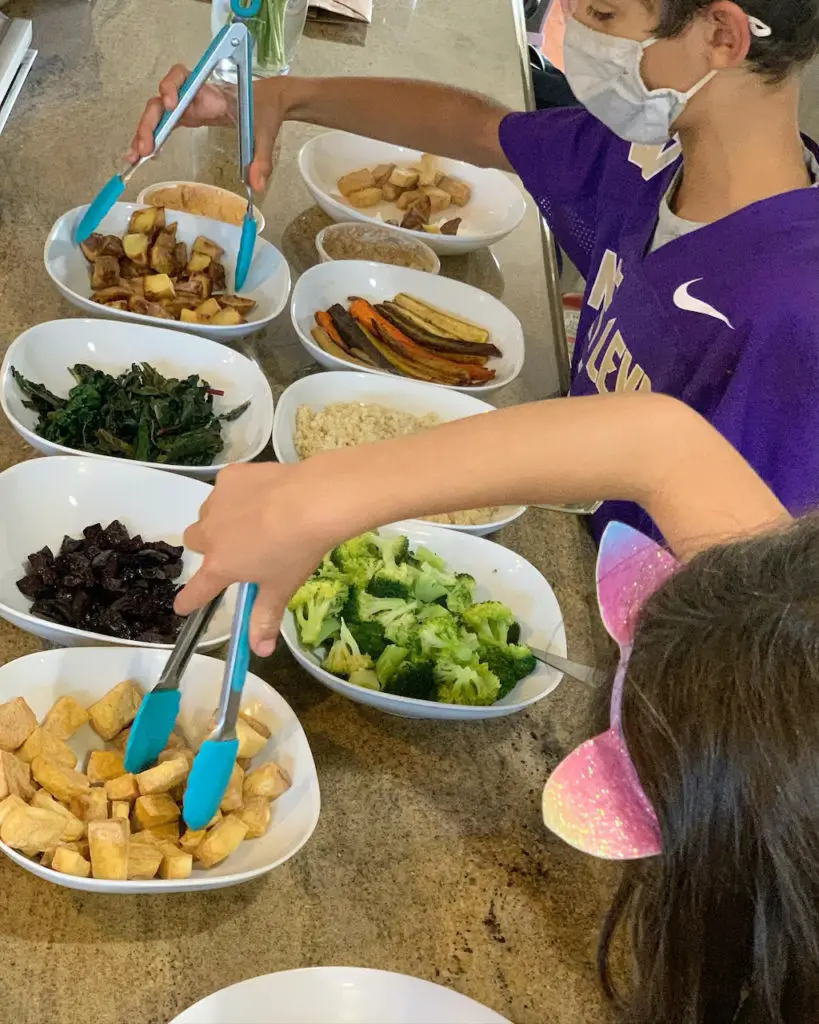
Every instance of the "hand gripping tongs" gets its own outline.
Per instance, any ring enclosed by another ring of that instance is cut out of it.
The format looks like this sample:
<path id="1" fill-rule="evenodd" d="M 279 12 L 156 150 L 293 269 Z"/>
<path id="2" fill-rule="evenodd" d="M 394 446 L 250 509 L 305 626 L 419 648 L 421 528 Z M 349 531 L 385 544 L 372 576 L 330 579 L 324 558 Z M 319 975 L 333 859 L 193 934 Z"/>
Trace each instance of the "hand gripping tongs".
<path id="1" fill-rule="evenodd" d="M 74 237 L 77 243 L 84 241 L 92 234 L 122 195 L 130 176 L 160 149 L 198 92 L 221 60 L 231 60 L 237 67 L 239 156 L 242 179 L 247 190 L 248 206 L 243 225 L 235 273 L 235 291 L 243 287 L 251 264 L 257 231 L 249 173 L 254 154 L 252 71 L 252 38 L 244 19 L 255 17 L 260 11 L 262 0 L 231 0 L 232 21 L 221 29 L 179 91 L 179 102 L 174 110 L 165 112 L 154 132 L 154 152 L 110 179 L 86 210 L 75 230 Z"/>

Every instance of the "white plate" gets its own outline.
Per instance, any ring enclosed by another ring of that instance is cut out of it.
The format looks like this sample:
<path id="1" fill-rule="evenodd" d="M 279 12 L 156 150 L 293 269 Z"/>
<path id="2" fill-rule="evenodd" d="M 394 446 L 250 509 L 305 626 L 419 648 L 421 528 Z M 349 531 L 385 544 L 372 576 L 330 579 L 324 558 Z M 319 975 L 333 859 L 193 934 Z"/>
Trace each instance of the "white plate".
<path id="1" fill-rule="evenodd" d="M 205 998 L 174 1019 L 170 1024 L 434 1024 L 510 1024 L 506 1019 L 484 1006 L 448 988 L 402 974 L 355 967 L 315 967 L 269 974 L 236 984 Z"/>
<path id="2" fill-rule="evenodd" d="M 412 550 L 422 545 L 441 556 L 452 571 L 470 573 L 476 581 L 475 601 L 496 600 L 510 607 L 521 627 L 521 642 L 566 657 L 566 640 L 562 614 L 552 588 L 535 567 L 515 553 L 486 539 L 414 521 L 406 521 L 381 528 L 379 532 L 389 536 L 399 534 L 407 536 Z M 560 682 L 562 674 L 539 662 L 535 671 L 498 702 L 488 706 L 454 705 L 399 696 L 356 686 L 325 671 L 315 656 L 301 648 L 293 614 L 287 610 L 281 628 L 282 636 L 296 659 L 314 678 L 336 692 L 352 700 L 401 717 L 441 720 L 474 720 L 501 717 L 512 714 L 532 705 L 552 692 Z"/>
<path id="3" fill-rule="evenodd" d="M 0 616 L 25 631 L 60 646 L 80 646 L 94 644 L 167 648 L 171 646 L 130 641 L 69 627 L 30 615 L 31 601 L 20 592 L 15 584 L 24 574 L 27 557 L 47 544 L 56 555 L 64 536 L 81 537 L 83 528 L 99 522 L 104 526 L 118 518 L 130 532 L 149 540 L 164 540 L 172 544 L 181 544 L 183 531 L 197 519 L 200 506 L 212 492 L 210 486 L 200 481 L 123 462 L 83 457 L 58 456 L 19 463 L 0 474 Z M 236 593 L 230 591 L 218 610 L 198 649 L 204 651 L 219 647 L 229 638 Z M 180 584 L 191 577 L 201 563 L 201 557 L 185 550 Z"/>
<path id="4" fill-rule="evenodd" d="M 0 405 L 14 428 L 32 447 L 45 454 L 89 454 L 46 440 L 34 432 L 39 415 L 24 406 L 22 395 L 11 374 L 11 366 L 31 381 L 43 384 L 54 393 L 64 398 L 76 383 L 67 368 L 81 362 L 116 376 L 135 363 L 148 362 L 166 376 L 184 378 L 196 373 L 225 395 L 214 397 L 213 410 L 218 416 L 250 399 L 251 405 L 238 420 L 221 424 L 224 448 L 212 465 L 197 467 L 135 462 L 130 464 L 175 471 L 201 479 L 211 479 L 229 463 L 251 461 L 267 444 L 273 420 L 273 397 L 265 376 L 253 361 L 226 346 L 179 332 L 129 323 L 84 319 L 70 319 L 40 324 L 23 333 L 9 346 L 0 371 Z M 93 455 L 89 457 L 120 461 L 112 456 Z"/>
<path id="5" fill-rule="evenodd" d="M 299 407 L 305 405 L 318 412 L 334 402 L 377 404 L 420 417 L 434 413 L 444 422 L 493 411 L 494 407 L 470 395 L 403 378 L 352 372 L 324 372 L 304 377 L 291 385 L 281 394 L 274 418 L 272 440 L 277 460 L 282 463 L 294 463 L 300 461 L 295 445 L 296 412 Z M 483 537 L 495 532 L 517 519 L 527 510 L 524 506 L 502 507 L 494 519 L 485 524 L 456 526 L 447 524 L 435 524 L 446 530 L 454 529 Z"/>
<path id="6" fill-rule="evenodd" d="M 354 209 L 339 193 L 337 183 L 340 177 L 352 171 L 387 163 L 408 166 L 417 164 L 422 154 L 418 151 L 334 130 L 318 135 L 303 145 L 299 155 L 299 168 L 307 188 L 320 208 L 336 222 L 353 220 L 380 223 L 396 218 L 397 205 L 388 202 L 366 210 Z M 437 163 L 442 170 L 471 185 L 472 198 L 464 208 L 452 206 L 439 218 L 461 217 L 463 221 L 456 236 L 437 235 L 421 231 L 406 232 L 423 241 L 441 256 L 465 253 L 498 242 L 517 227 L 525 214 L 526 207 L 523 195 L 512 179 L 498 170 L 481 168 L 452 159 L 440 158 Z"/>
<path id="7" fill-rule="evenodd" d="M 260 678 L 248 673 L 241 705 L 271 729 L 272 737 L 253 761 L 255 765 L 271 759 L 279 762 L 292 778 L 292 787 L 271 805 L 272 821 L 266 836 L 246 842 L 222 863 L 208 870 L 196 868 L 189 879 L 114 881 L 73 877 L 47 869 L 0 842 L 0 849 L 16 863 L 45 880 L 69 888 L 105 894 L 165 893 L 222 888 L 238 884 L 266 873 L 288 860 L 309 840 L 319 818 L 320 802 L 318 779 L 309 744 L 298 719 L 283 698 Z M 169 655 L 164 652 L 118 647 L 57 650 L 29 655 L 0 667 L 0 703 L 23 695 L 40 721 L 60 696 L 71 695 L 87 706 L 102 697 L 109 689 L 124 679 L 132 679 L 148 690 L 157 681 Z M 194 654 L 184 676 L 178 725 L 193 742 L 201 734 L 219 699 L 224 662 Z M 84 727 L 68 742 L 82 763 L 88 751 L 106 746 L 88 725 Z"/>
<path id="8" fill-rule="evenodd" d="M 76 227 L 88 207 L 82 206 L 69 211 L 56 221 L 46 241 L 44 255 L 46 270 L 57 288 L 71 304 L 89 314 L 106 318 L 152 324 L 159 327 L 181 330 L 217 340 L 234 340 L 259 331 L 277 317 L 285 307 L 290 289 L 290 274 L 288 264 L 278 250 L 263 238 L 257 238 L 251 267 L 241 295 L 256 301 L 257 305 L 247 318 L 247 323 L 234 326 L 222 326 L 189 324 L 110 308 L 91 301 L 90 266 L 73 238 Z M 190 246 L 199 235 L 205 235 L 225 249 L 224 262 L 229 290 L 233 289 L 235 265 L 241 236 L 241 227 L 180 212 L 168 211 L 167 223 L 178 223 L 177 238 Z M 103 220 L 97 231 L 121 236 L 126 232 L 132 212 L 144 208 L 141 204 L 117 203 Z"/>
<path id="9" fill-rule="evenodd" d="M 515 380 L 523 366 L 525 350 L 523 330 L 519 321 L 509 309 L 491 295 L 467 284 L 417 270 L 364 261 L 337 261 L 312 267 L 301 276 L 294 287 L 291 303 L 291 318 L 301 343 L 318 363 L 330 369 L 350 371 L 359 367 L 325 352 L 309 334 L 315 325 L 315 313 L 339 302 L 347 309 L 350 296 L 359 296 L 373 302 L 391 301 L 397 293 L 408 293 L 445 311 L 470 320 L 488 330 L 492 341 L 502 353 L 501 357 L 490 359 L 487 365 L 496 371 L 496 377 L 486 384 L 453 388 L 467 394 L 484 395 L 500 389 Z M 362 372 L 404 378 L 380 369 L 362 368 Z"/>
<path id="10" fill-rule="evenodd" d="M 144 188 L 137 197 L 136 202 L 141 205 L 151 205 L 151 196 L 161 190 L 188 186 L 202 195 L 209 194 L 217 198 L 232 198 L 244 202 L 245 198 L 230 190 L 209 184 L 177 180 L 155 183 Z M 254 218 L 260 235 L 265 227 L 265 218 L 259 209 L 254 204 Z M 168 206 L 168 212 L 175 212 Z"/>

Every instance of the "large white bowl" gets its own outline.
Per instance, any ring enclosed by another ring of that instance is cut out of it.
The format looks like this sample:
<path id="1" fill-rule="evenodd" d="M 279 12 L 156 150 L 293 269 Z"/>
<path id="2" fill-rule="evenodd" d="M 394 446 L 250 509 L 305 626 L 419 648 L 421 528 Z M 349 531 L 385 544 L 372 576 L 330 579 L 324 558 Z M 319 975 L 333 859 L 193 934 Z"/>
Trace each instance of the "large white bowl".
<path id="1" fill-rule="evenodd" d="M 396 216 L 396 205 L 386 203 L 364 210 L 353 208 L 338 192 L 337 181 L 344 174 L 367 167 L 391 163 L 406 166 L 417 164 L 422 154 L 418 151 L 343 132 L 334 131 L 320 134 L 306 143 L 299 153 L 299 168 L 307 188 L 320 208 L 336 222 L 354 220 L 381 223 Z M 462 217 L 459 233 L 453 237 L 413 230 L 406 233 L 423 241 L 441 256 L 465 253 L 498 242 L 517 227 L 525 214 L 526 206 L 522 193 L 510 177 L 497 170 L 481 168 L 455 160 L 442 158 L 438 162 L 441 169 L 471 185 L 472 198 L 464 208 L 451 207 L 444 216 Z"/>
<path id="2" fill-rule="evenodd" d="M 309 840 L 319 818 L 320 802 L 318 779 L 308 741 L 297 718 L 282 696 L 252 673 L 247 674 L 242 705 L 271 730 L 272 738 L 252 762 L 258 764 L 271 759 L 279 762 L 292 778 L 292 787 L 271 805 L 272 819 L 267 835 L 247 842 L 222 863 L 208 870 L 196 868 L 189 879 L 114 881 L 74 877 L 45 868 L 0 842 L 0 849 L 21 867 L 52 883 L 74 889 L 103 894 L 169 893 L 222 888 L 238 884 L 266 873 L 288 860 Z M 117 647 L 57 650 L 29 655 L 0 667 L 0 703 L 22 695 L 40 721 L 59 697 L 70 694 L 86 706 L 101 698 L 112 687 L 124 679 L 132 679 L 147 690 L 156 682 L 169 656 L 166 652 Z M 178 726 L 193 743 L 206 728 L 207 721 L 218 704 L 224 665 L 218 660 L 194 654 L 183 678 Z M 68 742 L 83 763 L 89 750 L 104 748 L 104 742 L 86 725 Z"/>
<path id="3" fill-rule="evenodd" d="M 496 377 L 489 383 L 455 388 L 459 392 L 482 395 L 498 390 L 512 382 L 521 373 L 525 352 L 523 329 L 517 317 L 504 305 L 492 296 L 467 284 L 417 270 L 364 261 L 337 261 L 313 266 L 301 276 L 294 287 L 291 303 L 291 318 L 301 343 L 318 363 L 330 369 L 350 371 L 359 367 L 326 352 L 314 341 L 310 333 L 315 325 L 315 313 L 339 302 L 347 308 L 350 296 L 358 296 L 373 302 L 391 301 L 396 294 L 403 292 L 411 294 L 443 310 L 468 319 L 490 331 L 492 341 L 501 351 L 501 357 L 489 360 L 488 366 L 496 371 Z M 381 369 L 360 368 L 362 372 L 402 378 Z"/>
<path id="4" fill-rule="evenodd" d="M 20 592 L 15 583 L 23 576 L 27 557 L 47 544 L 56 553 L 65 535 L 80 537 L 84 528 L 98 522 L 105 526 L 118 518 L 132 535 L 139 533 L 145 540 L 164 540 L 172 544 L 181 544 L 184 530 L 197 519 L 199 509 L 212 490 L 202 481 L 118 461 L 81 457 L 57 456 L 20 463 L 0 474 L 0 617 L 25 631 L 60 646 L 119 645 L 168 649 L 169 645 L 130 641 L 69 627 L 30 614 L 31 601 Z M 198 648 L 203 651 L 218 648 L 229 638 L 236 593 L 228 592 Z M 180 584 L 190 578 L 202 562 L 200 556 L 185 550 Z"/>
<path id="5" fill-rule="evenodd" d="M 388 536 L 399 534 L 408 536 L 412 550 L 421 544 L 441 556 L 452 571 L 470 573 L 477 582 L 475 601 L 498 600 L 511 608 L 521 628 L 521 642 L 566 657 L 566 641 L 562 613 L 551 587 L 536 568 L 517 554 L 486 539 L 414 521 L 406 521 L 381 528 L 380 532 Z M 560 682 L 563 674 L 539 662 L 535 671 L 498 702 L 488 706 L 462 706 L 399 696 L 356 686 L 325 671 L 315 656 L 301 647 L 293 614 L 287 610 L 280 630 L 284 640 L 298 662 L 309 674 L 332 690 L 352 700 L 401 717 L 440 720 L 474 720 L 502 717 L 527 708 L 552 692 Z"/>
<path id="6" fill-rule="evenodd" d="M 188 332 L 217 340 L 234 340 L 259 331 L 277 317 L 285 307 L 290 289 L 290 274 L 287 262 L 278 250 L 263 238 L 257 237 L 251 267 L 241 295 L 255 300 L 258 306 L 247 316 L 248 323 L 232 326 L 222 326 L 190 324 L 105 307 L 92 301 L 89 266 L 80 248 L 73 240 L 75 230 L 87 207 L 83 206 L 74 209 L 61 216 L 53 226 L 46 241 L 44 255 L 46 270 L 57 288 L 71 304 L 89 314 L 106 318 L 129 320 Z M 168 210 L 167 221 L 178 223 L 177 238 L 190 246 L 199 235 L 205 235 L 226 250 L 223 259 L 226 270 L 229 290 L 233 289 L 235 267 L 242 229 L 219 221 Z M 132 212 L 144 208 L 141 204 L 117 203 L 103 220 L 97 231 L 121 236 L 126 232 Z"/>
<path id="7" fill-rule="evenodd" d="M 300 461 L 295 445 L 296 413 L 300 406 L 307 406 L 317 412 L 334 403 L 353 403 L 376 404 L 420 417 L 434 413 L 444 422 L 494 411 L 494 407 L 470 395 L 403 378 L 352 372 L 331 372 L 309 375 L 293 383 L 281 394 L 274 418 L 272 440 L 277 460 L 282 463 L 294 463 Z M 446 530 L 454 529 L 484 537 L 498 531 L 520 517 L 527 509 L 521 506 L 508 506 L 499 509 L 495 518 L 486 523 L 474 525 L 435 524 Z"/>
<path id="8" fill-rule="evenodd" d="M 23 333 L 9 347 L 0 370 L 0 405 L 14 428 L 33 447 L 46 455 L 87 453 L 49 441 L 34 432 L 39 415 L 24 405 L 24 399 L 11 374 L 12 367 L 29 379 L 42 384 L 58 396 L 66 396 L 76 382 L 67 368 L 81 362 L 116 376 L 135 363 L 148 362 L 166 376 L 184 378 L 196 373 L 225 396 L 214 396 L 214 413 L 229 411 L 250 398 L 250 406 L 237 421 L 222 423 L 223 450 L 209 466 L 185 466 L 139 462 L 130 463 L 178 472 L 201 479 L 211 479 L 229 463 L 251 461 L 266 447 L 273 421 L 273 399 L 269 384 L 257 364 L 230 348 L 208 340 L 174 331 L 129 323 L 84 319 L 70 319 L 40 324 Z M 91 457 L 122 462 L 113 456 L 91 455 Z"/>
<path id="9" fill-rule="evenodd" d="M 313 967 L 275 973 L 240 982 L 203 999 L 174 1019 L 170 1024 L 433 1024 L 509 1024 L 506 1019 L 484 1006 L 455 991 L 427 981 L 392 972 L 354 967 Z"/>

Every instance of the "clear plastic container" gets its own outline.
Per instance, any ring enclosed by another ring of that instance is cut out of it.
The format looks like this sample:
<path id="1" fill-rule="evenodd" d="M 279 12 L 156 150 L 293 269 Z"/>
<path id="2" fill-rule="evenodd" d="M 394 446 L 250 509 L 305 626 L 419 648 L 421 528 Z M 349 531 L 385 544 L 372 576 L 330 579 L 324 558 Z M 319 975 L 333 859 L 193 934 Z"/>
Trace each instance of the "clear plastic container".
<path id="1" fill-rule="evenodd" d="M 272 77 L 288 73 L 302 34 L 307 16 L 308 0 L 263 0 L 261 12 L 256 18 L 248 19 L 247 23 L 254 38 L 253 75 L 258 78 Z M 211 11 L 211 22 L 214 37 L 231 18 L 230 0 L 212 0 Z M 236 74 L 234 65 L 228 61 L 222 61 L 216 70 L 216 78 L 235 84 Z"/>

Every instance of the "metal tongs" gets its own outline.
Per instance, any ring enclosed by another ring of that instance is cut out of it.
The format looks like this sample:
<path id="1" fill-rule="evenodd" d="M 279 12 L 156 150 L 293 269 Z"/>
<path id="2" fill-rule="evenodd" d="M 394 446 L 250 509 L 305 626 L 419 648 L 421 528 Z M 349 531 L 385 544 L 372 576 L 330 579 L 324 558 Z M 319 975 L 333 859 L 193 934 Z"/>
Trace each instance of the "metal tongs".
<path id="1" fill-rule="evenodd" d="M 239 291 L 245 283 L 252 259 L 257 231 L 252 191 L 249 180 L 249 169 L 254 157 L 252 70 L 252 37 L 244 20 L 258 15 L 263 0 L 231 0 L 231 11 L 234 19 L 220 30 L 179 91 L 179 102 L 174 110 L 165 112 L 154 132 L 154 150 L 152 154 L 127 167 L 108 181 L 88 207 L 75 229 L 74 238 L 77 243 L 85 241 L 98 227 L 124 192 L 128 181 L 135 171 L 158 152 L 202 86 L 222 59 L 232 61 L 237 67 L 239 159 L 242 179 L 247 190 L 248 204 L 243 224 L 235 274 L 235 290 Z"/>

